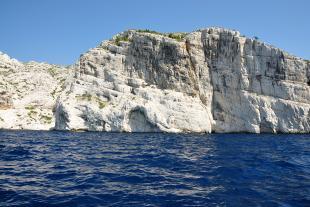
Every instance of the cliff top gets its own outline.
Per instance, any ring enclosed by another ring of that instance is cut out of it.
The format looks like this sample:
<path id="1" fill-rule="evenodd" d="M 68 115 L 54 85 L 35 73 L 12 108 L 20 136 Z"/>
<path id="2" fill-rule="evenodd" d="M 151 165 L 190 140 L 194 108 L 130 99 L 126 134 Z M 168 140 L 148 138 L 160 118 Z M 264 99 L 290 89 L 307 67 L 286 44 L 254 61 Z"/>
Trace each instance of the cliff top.
<path id="1" fill-rule="evenodd" d="M 119 33 L 115 35 L 109 40 L 105 40 L 98 45 L 98 47 L 102 47 L 106 42 L 114 43 L 119 47 L 121 42 L 129 42 L 130 40 L 129 36 L 140 34 L 148 36 L 162 38 L 162 37 L 180 42 L 186 41 L 186 37 L 190 34 L 197 32 L 201 32 L 206 33 L 212 35 L 228 35 L 241 38 L 244 38 L 250 41 L 255 41 L 259 44 L 265 45 L 265 46 L 276 49 L 282 52 L 284 55 L 299 59 L 304 60 L 310 63 L 310 60 L 305 59 L 289 53 L 279 48 L 267 43 L 262 41 L 257 37 L 247 37 L 236 30 L 219 27 L 210 27 L 208 28 L 201 28 L 196 30 L 192 32 L 160 32 L 148 29 L 130 29 Z M 12 58 L 8 55 L 0 51 L 0 67 L 6 67 L 5 65 L 12 67 L 19 67 L 21 62 L 14 58 Z M 23 63 L 28 64 L 47 64 L 55 66 L 66 67 L 62 65 L 51 64 L 44 62 L 38 62 L 33 60 Z"/>

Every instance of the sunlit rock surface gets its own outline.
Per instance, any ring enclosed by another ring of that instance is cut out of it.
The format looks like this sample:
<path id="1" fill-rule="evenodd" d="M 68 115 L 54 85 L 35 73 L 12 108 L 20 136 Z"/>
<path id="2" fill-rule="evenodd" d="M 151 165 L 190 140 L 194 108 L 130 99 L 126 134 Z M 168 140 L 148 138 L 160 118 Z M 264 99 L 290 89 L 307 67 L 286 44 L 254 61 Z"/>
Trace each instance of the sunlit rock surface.
<path id="1" fill-rule="evenodd" d="M 310 62 L 290 55 L 283 51 L 259 41 L 241 36 L 239 32 L 218 28 L 208 28 L 189 33 L 180 33 L 162 34 L 146 30 L 131 30 L 119 34 L 82 55 L 75 65 L 66 68 L 42 63 L 20 63 L 4 54 L 0 54 L 0 128 L 18 129 L 41 129 L 107 131 L 142 132 L 248 132 L 259 132 L 310 133 Z"/>
<path id="2" fill-rule="evenodd" d="M 20 129 L 43 130 L 47 130 L 53 128 L 55 124 L 54 112 L 56 100 L 64 87 L 70 69 L 64 69 L 59 66 L 42 63 L 31 62 L 25 63 L 21 63 L 0 52 L 0 128 L 5 129 Z"/>

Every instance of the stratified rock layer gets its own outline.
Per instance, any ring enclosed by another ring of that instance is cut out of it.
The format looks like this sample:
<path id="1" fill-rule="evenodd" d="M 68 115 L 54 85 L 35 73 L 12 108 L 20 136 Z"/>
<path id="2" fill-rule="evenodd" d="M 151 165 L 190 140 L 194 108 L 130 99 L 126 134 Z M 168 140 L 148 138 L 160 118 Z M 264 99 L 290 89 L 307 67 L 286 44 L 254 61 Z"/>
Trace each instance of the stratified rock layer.
<path id="1" fill-rule="evenodd" d="M 117 35 L 111 40 L 102 42 L 99 46 L 82 55 L 77 63 L 69 69 L 57 69 L 57 75 L 51 77 L 50 70 L 51 66 L 46 64 L 33 63 L 32 67 L 7 58 L 6 69 L 16 68 L 11 77 L 21 77 L 21 72 L 26 70 L 32 85 L 37 80 L 35 92 L 44 91 L 38 101 L 43 112 L 37 112 L 35 122 L 30 117 L 26 123 L 24 117 L 16 118 L 20 124 L 14 124 L 7 114 L 13 113 L 17 114 L 16 109 L 24 107 L 22 114 L 29 114 L 29 107 L 27 113 L 25 98 L 11 98 L 19 94 L 25 95 L 30 91 L 17 93 L 17 89 L 0 91 L 0 127 L 5 128 L 44 129 L 51 128 L 55 120 L 55 129 L 60 130 L 119 131 L 132 132 L 258 132 L 310 133 L 310 65 L 308 61 L 295 57 L 262 42 L 244 37 L 235 31 L 218 28 L 211 28 L 189 33 L 161 34 L 149 31 L 131 30 Z M 48 112 L 51 118 L 49 124 L 40 121 L 40 115 Z M 18 83 L 16 87 L 20 90 L 22 84 L 18 78 Z M 8 85 L 10 76 L 6 76 L 4 82 Z M 31 71 L 38 70 L 42 72 L 42 76 L 38 76 L 38 72 Z M 0 65 L 2 72 L 6 67 Z M 3 57 L 0 61 L 5 62 Z"/>

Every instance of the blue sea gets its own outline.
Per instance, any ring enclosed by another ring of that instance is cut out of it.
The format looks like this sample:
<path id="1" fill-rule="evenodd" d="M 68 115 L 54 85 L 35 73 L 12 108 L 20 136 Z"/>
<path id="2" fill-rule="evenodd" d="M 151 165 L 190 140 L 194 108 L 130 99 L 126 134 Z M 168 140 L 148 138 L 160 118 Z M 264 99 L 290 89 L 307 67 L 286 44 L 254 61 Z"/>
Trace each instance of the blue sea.
<path id="1" fill-rule="evenodd" d="M 194 206 L 281 206 L 285 207 L 310 206 L 310 135 L 236 134 L 176 134 L 154 133 L 85 133 L 29 131 L 0 131 L 0 207 L 11 206 L 66 206 L 130 206 L 134 207 L 145 206 L 165 206 L 169 207 Z"/>

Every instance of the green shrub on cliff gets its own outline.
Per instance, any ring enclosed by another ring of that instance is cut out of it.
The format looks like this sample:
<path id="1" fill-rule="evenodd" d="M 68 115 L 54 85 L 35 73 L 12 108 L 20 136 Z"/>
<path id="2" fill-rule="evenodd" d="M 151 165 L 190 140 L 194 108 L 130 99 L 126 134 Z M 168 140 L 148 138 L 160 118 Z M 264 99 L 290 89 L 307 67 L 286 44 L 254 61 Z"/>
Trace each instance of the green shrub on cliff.
<path id="1" fill-rule="evenodd" d="M 181 41 L 185 38 L 186 34 L 187 33 L 170 33 L 169 32 L 168 37 L 174 39 L 178 41 Z"/>
<path id="2" fill-rule="evenodd" d="M 143 30 L 140 29 L 135 31 L 142 33 L 146 33 L 157 34 L 162 35 L 162 33 L 152 30 L 147 29 L 143 29 Z"/>
<path id="3" fill-rule="evenodd" d="M 120 46 L 120 43 L 121 41 L 128 42 L 129 40 L 128 36 L 123 36 L 120 35 L 116 36 L 115 40 L 115 44 L 118 46 Z"/>
<path id="4" fill-rule="evenodd" d="M 30 106 L 26 106 L 25 109 L 30 110 L 34 110 L 36 108 L 32 105 L 28 105 Z"/>

